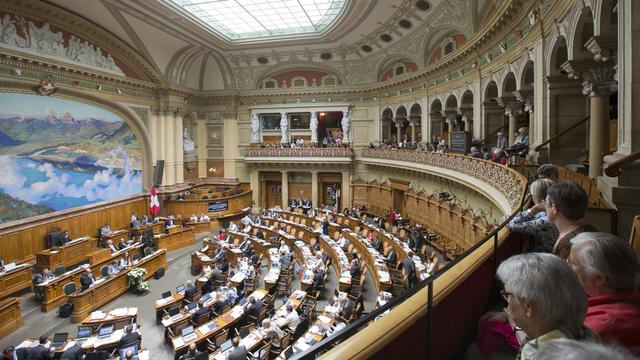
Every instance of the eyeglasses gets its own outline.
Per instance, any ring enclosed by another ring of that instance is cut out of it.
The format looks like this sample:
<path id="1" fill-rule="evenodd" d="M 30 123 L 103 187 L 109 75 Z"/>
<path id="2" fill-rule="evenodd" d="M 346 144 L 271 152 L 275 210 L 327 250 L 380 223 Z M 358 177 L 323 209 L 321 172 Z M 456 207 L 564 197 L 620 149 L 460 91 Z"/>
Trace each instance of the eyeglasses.
<path id="1" fill-rule="evenodd" d="M 509 292 L 508 292 L 505 290 L 501 290 L 500 293 L 505 300 L 505 301 L 509 302 L 508 301 L 509 296 L 513 296 L 513 293 Z"/>

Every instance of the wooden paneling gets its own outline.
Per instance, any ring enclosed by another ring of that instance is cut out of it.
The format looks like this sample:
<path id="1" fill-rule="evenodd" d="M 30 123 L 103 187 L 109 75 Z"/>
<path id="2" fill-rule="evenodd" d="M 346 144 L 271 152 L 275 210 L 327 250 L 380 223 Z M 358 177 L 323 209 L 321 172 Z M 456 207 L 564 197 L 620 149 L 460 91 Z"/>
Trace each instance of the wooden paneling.
<path id="1" fill-rule="evenodd" d="M 21 298 L 14 297 L 5 299 L 0 302 L 0 338 L 1 338 L 11 333 L 22 325 L 22 320 L 20 306 L 20 302 Z"/>
<path id="2" fill-rule="evenodd" d="M 82 207 L 67 211 L 60 212 L 52 215 L 48 214 L 35 217 L 31 220 L 12 223 L 0 227 L 0 257 L 6 262 L 16 262 L 34 259 L 36 253 L 47 248 L 46 235 L 50 228 L 68 229 L 72 239 L 84 236 L 97 236 L 98 229 L 105 224 L 109 224 L 112 229 L 129 228 L 131 216 L 136 211 L 140 217 L 147 213 L 148 209 L 146 197 L 141 195 L 123 200 Z"/>
<path id="3" fill-rule="evenodd" d="M 42 271 L 43 268 L 54 269 L 58 266 L 62 266 L 66 268 L 80 263 L 86 261 L 91 253 L 97 250 L 97 238 L 86 237 L 88 238 L 79 239 L 63 246 L 48 250 L 41 251 L 37 253 L 36 271 Z"/>
<path id="4" fill-rule="evenodd" d="M 168 234 L 153 235 L 157 242 L 157 247 L 162 249 L 166 249 L 169 251 L 177 250 L 183 247 L 194 245 L 195 237 L 194 228 L 182 228 L 176 227 L 177 231 L 173 231 Z"/>
<path id="5" fill-rule="evenodd" d="M 312 199 L 311 190 L 312 186 L 311 183 L 293 183 L 289 182 L 289 189 L 288 193 L 289 195 L 289 199 L 299 199 L 297 198 L 306 199 Z"/>
<path id="6" fill-rule="evenodd" d="M 187 200 L 169 200 L 165 202 L 165 214 L 174 215 L 179 215 L 183 218 L 188 218 L 193 214 L 198 214 L 207 213 L 211 217 L 223 217 L 240 213 L 245 208 L 251 206 L 252 198 L 252 191 L 250 190 L 240 194 L 232 196 L 213 199 Z M 228 209 L 224 211 L 209 213 L 208 210 L 208 205 L 210 201 L 224 201 L 224 200 L 228 201 Z"/>
<path id="7" fill-rule="evenodd" d="M 18 265 L 18 267 L 8 272 L 4 273 L 0 275 L 0 299 L 6 296 L 17 292 L 27 288 L 30 288 L 32 283 L 31 278 L 32 270 L 30 265 L 25 263 L 25 264 Z"/>

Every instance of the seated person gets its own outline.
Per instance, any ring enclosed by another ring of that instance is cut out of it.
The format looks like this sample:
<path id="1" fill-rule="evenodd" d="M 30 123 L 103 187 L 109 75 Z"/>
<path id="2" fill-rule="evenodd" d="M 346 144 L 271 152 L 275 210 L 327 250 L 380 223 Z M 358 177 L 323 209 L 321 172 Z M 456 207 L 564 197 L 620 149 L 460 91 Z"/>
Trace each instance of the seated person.
<path id="1" fill-rule="evenodd" d="M 250 259 L 253 265 L 257 263 L 260 261 L 260 257 L 259 256 L 256 252 L 252 250 L 252 251 Z"/>
<path id="2" fill-rule="evenodd" d="M 71 346 L 65 349 L 60 358 L 60 360 L 82 360 L 84 357 L 84 349 L 77 343 L 76 343 Z"/>
<path id="3" fill-rule="evenodd" d="M 264 305 L 261 301 L 257 301 L 254 296 L 249 296 L 247 303 L 244 306 L 244 312 L 248 318 L 250 316 L 257 318 L 259 314 L 260 311 Z"/>
<path id="4" fill-rule="evenodd" d="M 109 225 L 107 224 L 105 224 L 100 230 L 101 237 L 102 236 L 109 236 L 113 233 L 112 232 Z"/>
<path id="5" fill-rule="evenodd" d="M 324 279 L 324 268 L 321 264 L 315 271 L 314 279 L 312 285 L 312 289 L 316 290 L 320 289 L 323 285 Z"/>
<path id="6" fill-rule="evenodd" d="M 174 219 L 172 215 L 165 220 L 165 229 L 169 228 L 170 227 L 174 226 Z"/>
<path id="7" fill-rule="evenodd" d="M 621 345 L 640 356 L 640 292 L 638 286 L 638 281 L 640 274 L 640 266 L 636 254 L 627 241 L 607 233 L 581 233 L 571 240 L 572 244 L 569 261 L 588 297 L 588 305 L 584 325 L 598 334 L 604 343 Z"/>
<path id="8" fill-rule="evenodd" d="M 131 228 L 133 229 L 137 229 L 141 227 L 141 223 L 140 222 L 137 218 L 135 219 L 131 222 Z"/>
<path id="9" fill-rule="evenodd" d="M 125 251 L 122 258 L 120 259 L 120 263 L 119 261 L 121 267 L 124 268 L 131 266 L 132 264 L 128 251 Z"/>
<path id="10" fill-rule="evenodd" d="M 141 222 L 142 225 L 145 225 L 149 224 L 150 220 L 149 222 L 149 217 L 145 214 L 142 219 Z"/>
<path id="11" fill-rule="evenodd" d="M 249 256 L 251 253 L 253 249 L 253 247 L 251 241 L 249 237 L 247 237 L 240 245 L 239 247 L 245 256 Z"/>
<path id="12" fill-rule="evenodd" d="M 138 331 L 133 331 L 133 326 L 131 325 L 127 325 L 124 330 L 123 336 L 121 338 L 119 342 L 119 345 L 121 348 L 131 344 L 136 343 L 140 341 L 141 337 Z"/>
<path id="13" fill-rule="evenodd" d="M 327 330 L 327 336 L 330 337 L 341 330 L 346 327 L 345 323 L 337 319 L 335 314 L 331 314 L 330 317 L 333 320 L 329 323 L 332 324 Z"/>
<path id="14" fill-rule="evenodd" d="M 193 284 L 191 280 L 187 280 L 185 284 L 184 297 L 186 301 L 190 302 L 192 301 L 194 296 L 197 292 L 197 289 Z"/>
<path id="15" fill-rule="evenodd" d="M 198 222 L 198 218 L 195 214 L 192 214 L 191 218 L 190 216 L 190 222 Z"/>
<path id="16" fill-rule="evenodd" d="M 239 230 L 239 229 L 238 225 L 233 222 L 231 222 L 228 229 L 231 232 L 238 232 Z"/>
<path id="17" fill-rule="evenodd" d="M 54 349 L 50 348 L 48 344 L 49 340 L 46 335 L 42 335 L 39 339 L 37 346 L 30 348 L 28 355 L 29 360 L 48 360 L 54 358 Z"/>
<path id="18" fill-rule="evenodd" d="M 339 315 L 343 318 L 349 320 L 353 313 L 354 303 L 345 295 L 340 295 L 339 302 L 340 312 L 339 310 Z"/>
<path id="19" fill-rule="evenodd" d="M 195 323 L 199 317 L 209 312 L 209 307 L 205 306 L 203 301 L 199 300 L 197 304 L 198 304 L 198 308 L 197 309 L 191 316 L 191 321 Z"/>
<path id="20" fill-rule="evenodd" d="M 64 230 L 61 237 L 59 239 L 59 246 L 64 246 L 64 245 L 72 240 L 70 237 L 69 232 L 68 230 Z"/>
<path id="21" fill-rule="evenodd" d="M 48 280 L 55 278 L 55 275 L 46 268 L 44 268 L 41 273 L 36 274 L 33 279 L 34 284 L 40 284 Z"/>
<path id="22" fill-rule="evenodd" d="M 382 253 L 384 246 L 381 240 L 377 234 L 376 234 L 373 241 L 372 246 L 375 249 L 380 253 Z"/>
<path id="23" fill-rule="evenodd" d="M 219 230 L 215 237 L 217 241 L 224 241 L 226 237 L 225 235 L 225 231 L 226 230 L 222 229 L 220 230 Z"/>
<path id="24" fill-rule="evenodd" d="M 216 262 L 220 261 L 226 257 L 226 251 L 224 247 L 221 247 L 218 251 L 217 253 L 212 260 L 215 262 Z"/>
<path id="25" fill-rule="evenodd" d="M 108 239 L 106 243 L 107 247 L 108 248 L 110 249 L 112 253 L 114 253 L 118 251 L 118 250 L 113 243 L 111 239 Z"/>
<path id="26" fill-rule="evenodd" d="M 526 233 L 532 235 L 534 240 L 529 246 L 530 251 L 545 252 L 551 252 L 558 237 L 558 231 L 555 226 L 549 222 L 545 209 L 545 200 L 547 196 L 547 190 L 555 183 L 548 179 L 538 179 L 531 183 L 530 187 L 531 199 L 535 205 L 515 216 L 508 224 L 509 229 L 516 232 Z"/>
<path id="27" fill-rule="evenodd" d="M 397 255 L 395 251 L 392 247 L 389 251 L 385 260 L 391 264 L 394 265 L 397 263 Z"/>
<path id="28" fill-rule="evenodd" d="M 81 287 L 82 291 L 88 290 L 90 286 L 94 283 L 96 279 L 94 275 L 91 272 L 91 270 L 88 266 L 84 271 L 80 278 Z"/>
<path id="29" fill-rule="evenodd" d="M 202 353 L 198 349 L 197 351 L 196 343 L 194 342 L 189 345 L 188 349 L 189 350 L 178 359 L 183 360 L 193 359 Z"/>
<path id="30" fill-rule="evenodd" d="M 119 241 L 118 246 L 118 250 L 122 250 L 126 248 L 128 246 L 126 240 L 125 242 L 124 238 L 121 238 Z"/>
<path id="31" fill-rule="evenodd" d="M 259 239 L 265 240 L 263 239 L 265 239 L 264 234 L 262 230 L 262 229 L 259 228 L 257 231 L 255 236 Z"/>
<path id="32" fill-rule="evenodd" d="M 536 172 L 536 175 L 538 179 L 549 179 L 555 182 L 559 181 L 559 171 L 557 167 L 552 164 L 544 164 L 539 166 Z"/>
<path id="33" fill-rule="evenodd" d="M 200 222 L 208 222 L 210 221 L 210 217 L 207 214 L 203 213 L 202 214 L 199 219 Z"/>
<path id="34" fill-rule="evenodd" d="M 284 252 L 285 251 L 281 249 L 279 253 L 280 254 L 279 259 L 280 268 L 283 269 L 288 269 L 291 264 L 291 259 L 289 255 Z"/>
<path id="35" fill-rule="evenodd" d="M 284 335 L 283 331 L 276 324 L 271 322 L 270 319 L 264 319 L 262 322 L 262 325 L 258 330 L 265 339 L 270 339 L 272 342 L 272 346 L 280 347 L 281 343 L 281 340 Z"/>
<path id="36" fill-rule="evenodd" d="M 248 358 L 248 353 L 246 348 L 244 345 L 240 345 L 240 339 L 238 336 L 234 336 L 232 340 L 232 345 L 233 349 L 227 356 L 227 360 L 244 360 Z"/>
<path id="37" fill-rule="evenodd" d="M 341 233 L 340 236 L 338 239 L 337 244 L 344 250 L 346 250 L 348 246 L 348 241 Z"/>
<path id="38" fill-rule="evenodd" d="M 229 271 L 229 267 L 230 265 L 228 260 L 225 256 L 220 262 L 220 263 L 219 267 L 222 273 L 226 273 Z"/>
<path id="39" fill-rule="evenodd" d="M 114 260 L 108 267 L 107 269 L 108 275 L 117 275 L 120 271 L 121 269 L 117 260 Z"/>
<path id="40" fill-rule="evenodd" d="M 216 300 L 213 306 L 213 311 L 217 314 L 222 314 L 223 311 L 226 306 L 229 305 L 229 300 L 224 292 L 219 292 L 217 295 Z"/>
<path id="41" fill-rule="evenodd" d="M 351 262 L 350 267 L 350 272 L 351 278 L 360 278 L 361 274 L 361 270 L 357 260 L 355 259 L 354 258 Z"/>
<path id="42" fill-rule="evenodd" d="M 536 354 L 536 360 L 576 359 L 585 360 L 599 360 L 603 359 L 616 360 L 636 360 L 637 358 L 623 348 L 616 346 L 607 346 L 597 342 L 580 341 L 569 339 L 556 339 L 545 343 L 543 347 L 540 348 Z"/>
<path id="43" fill-rule="evenodd" d="M 286 304 L 286 312 L 281 315 L 275 316 L 274 319 L 278 325 L 278 326 L 282 327 L 286 326 L 293 332 L 296 328 L 300 321 L 299 316 L 291 304 Z"/>

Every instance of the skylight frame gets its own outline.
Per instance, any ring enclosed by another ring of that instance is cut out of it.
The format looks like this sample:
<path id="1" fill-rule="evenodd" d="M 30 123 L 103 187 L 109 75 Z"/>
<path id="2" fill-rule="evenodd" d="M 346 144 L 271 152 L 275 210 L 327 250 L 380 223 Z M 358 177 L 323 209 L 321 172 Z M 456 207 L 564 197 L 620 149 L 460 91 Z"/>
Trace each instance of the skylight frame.
<path id="1" fill-rule="evenodd" d="M 163 1 L 190 19 L 218 35 L 230 43 L 234 43 L 266 39 L 295 38 L 321 35 L 344 16 L 351 0 L 165 0 Z"/>

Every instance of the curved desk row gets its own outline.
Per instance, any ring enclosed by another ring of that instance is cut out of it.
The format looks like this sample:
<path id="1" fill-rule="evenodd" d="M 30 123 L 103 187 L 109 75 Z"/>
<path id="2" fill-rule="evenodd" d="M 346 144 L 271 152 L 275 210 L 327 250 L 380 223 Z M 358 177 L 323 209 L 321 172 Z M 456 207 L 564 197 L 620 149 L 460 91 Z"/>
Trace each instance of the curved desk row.
<path id="1" fill-rule="evenodd" d="M 84 291 L 77 292 L 68 296 L 69 301 L 73 302 L 74 308 L 71 317 L 71 321 L 75 323 L 80 322 L 93 311 L 110 302 L 128 290 L 128 282 L 127 275 L 130 270 L 123 271 Z M 143 258 L 132 268 L 143 268 L 147 270 L 145 279 L 152 277 L 155 271 L 161 268 L 167 268 L 166 249 L 160 249 L 150 255 Z"/>

